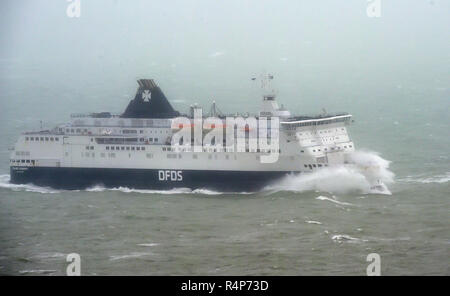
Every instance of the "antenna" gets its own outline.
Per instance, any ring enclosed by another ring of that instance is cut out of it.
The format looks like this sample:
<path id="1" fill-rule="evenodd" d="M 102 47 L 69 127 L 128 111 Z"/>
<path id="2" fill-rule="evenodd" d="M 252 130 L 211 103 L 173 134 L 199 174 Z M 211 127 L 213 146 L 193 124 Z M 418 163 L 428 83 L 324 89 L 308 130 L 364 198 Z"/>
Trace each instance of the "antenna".
<path id="1" fill-rule="evenodd" d="M 217 106 L 215 100 L 213 100 L 213 102 L 211 106 L 209 115 L 212 117 L 216 117 L 223 115 L 223 114 L 219 108 Z"/>

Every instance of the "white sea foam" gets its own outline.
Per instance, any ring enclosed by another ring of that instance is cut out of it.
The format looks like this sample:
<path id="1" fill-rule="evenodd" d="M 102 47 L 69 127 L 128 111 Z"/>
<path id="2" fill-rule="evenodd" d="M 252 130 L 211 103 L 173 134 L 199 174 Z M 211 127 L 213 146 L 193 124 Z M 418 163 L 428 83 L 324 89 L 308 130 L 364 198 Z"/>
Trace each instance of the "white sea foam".
<path id="1" fill-rule="evenodd" d="M 408 176 L 404 178 L 399 179 L 400 182 L 415 183 L 419 183 L 426 184 L 435 183 L 439 184 L 446 183 L 450 181 L 450 172 L 448 172 L 444 174 L 440 174 L 432 176 Z"/>
<path id="2" fill-rule="evenodd" d="M 157 246 L 160 244 L 156 243 L 143 243 L 139 244 L 136 245 L 144 247 L 150 247 Z"/>
<path id="3" fill-rule="evenodd" d="M 367 242 L 368 240 L 352 237 L 348 235 L 344 234 L 340 234 L 336 235 L 333 235 L 331 238 L 332 240 L 340 243 L 345 242 L 351 242 L 355 243 L 360 242 Z"/>
<path id="4" fill-rule="evenodd" d="M 322 225 L 322 223 L 318 221 L 308 220 L 306 221 L 305 222 L 305 223 L 312 224 Z"/>
<path id="5" fill-rule="evenodd" d="M 46 259 L 61 258 L 66 257 L 66 254 L 60 253 L 43 253 L 36 255 L 31 258 L 40 259 Z"/>
<path id="6" fill-rule="evenodd" d="M 85 192 L 94 192 L 115 191 L 119 191 L 125 193 L 155 194 L 166 194 L 170 195 L 179 194 L 193 194 L 210 195 L 233 194 L 252 194 L 252 192 L 223 192 L 206 189 L 198 188 L 193 190 L 189 188 L 177 188 L 165 190 L 156 190 L 136 189 L 125 187 L 118 187 L 108 188 L 102 185 L 96 185 L 86 189 Z M 50 193 L 73 192 L 79 192 L 84 190 L 59 190 L 53 189 L 49 187 L 43 187 L 30 184 L 10 184 L 10 177 L 9 173 L 4 175 L 0 175 L 0 188 L 5 188 L 10 189 L 14 191 L 21 191 L 36 192 L 46 194 Z"/>
<path id="7" fill-rule="evenodd" d="M 14 191 L 23 191 L 40 193 L 44 194 L 55 193 L 60 193 L 61 191 L 47 187 L 42 187 L 30 184 L 11 184 L 10 181 L 10 177 L 9 173 L 4 175 L 0 175 L 0 188 L 4 188 L 13 190 Z"/>
<path id="8" fill-rule="evenodd" d="M 20 273 L 18 274 L 27 274 L 31 273 L 42 274 L 51 274 L 57 272 L 57 270 L 23 270 L 18 272 Z"/>
<path id="9" fill-rule="evenodd" d="M 96 187 L 96 191 L 103 191 L 107 190 L 116 191 L 120 191 L 126 193 L 130 193 L 153 194 L 168 194 L 172 195 L 177 194 L 196 194 L 213 195 L 217 195 L 224 194 L 221 192 L 204 189 L 197 189 L 193 190 L 189 188 L 177 188 L 165 190 L 156 190 L 138 189 L 134 189 L 126 187 L 109 188 L 101 187 Z"/>
<path id="10" fill-rule="evenodd" d="M 320 200 L 329 201 L 340 205 L 353 206 L 353 204 L 344 202 L 341 202 L 335 199 L 335 197 L 331 198 L 323 196 L 319 196 L 315 198 L 318 200 Z"/>
<path id="11" fill-rule="evenodd" d="M 354 192 L 366 194 L 391 194 L 386 185 L 394 182 L 394 175 L 389 169 L 390 162 L 380 157 L 377 153 L 365 151 L 357 151 L 348 155 L 348 159 L 351 164 L 322 168 L 310 173 L 300 174 L 290 174 L 277 183 L 266 187 L 266 190 L 279 191 L 292 191 L 296 192 L 313 191 L 336 193 L 343 193 Z"/>
<path id="12" fill-rule="evenodd" d="M 112 261 L 126 259 L 140 258 L 141 257 L 154 255 L 151 253 L 145 252 L 132 252 L 134 253 L 123 255 L 116 255 L 110 256 L 110 260 Z"/>

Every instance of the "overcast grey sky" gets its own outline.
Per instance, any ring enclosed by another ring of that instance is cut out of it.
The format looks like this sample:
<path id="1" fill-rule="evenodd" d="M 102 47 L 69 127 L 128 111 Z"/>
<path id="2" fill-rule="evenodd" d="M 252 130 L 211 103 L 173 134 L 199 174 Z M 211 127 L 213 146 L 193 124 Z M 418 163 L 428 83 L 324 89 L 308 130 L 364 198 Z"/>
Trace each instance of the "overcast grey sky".
<path id="1" fill-rule="evenodd" d="M 214 92 L 219 95 L 226 89 L 246 89 L 249 76 L 268 70 L 277 74 L 279 86 L 287 95 L 297 92 L 295 85 L 301 84 L 303 91 L 314 90 L 318 93 L 328 84 L 338 83 L 342 85 L 357 80 L 368 86 L 374 81 L 382 84 L 393 80 L 401 84 L 402 77 L 437 80 L 447 86 L 450 62 L 450 16 L 450 1 L 438 0 L 381 0 L 381 18 L 369 18 L 366 13 L 368 0 L 277 1 L 257 0 L 197 1 L 81 0 L 81 18 L 70 18 L 65 14 L 69 2 L 62 0 L 1 0 L 0 5 L 0 60 L 12 59 L 39 70 L 43 84 L 69 78 L 82 87 L 88 80 L 94 83 L 112 81 L 129 86 L 128 91 L 137 87 L 129 82 L 139 77 L 153 77 L 179 97 L 189 84 L 193 95 L 204 96 Z M 18 70 L 2 67 L 2 72 Z"/>

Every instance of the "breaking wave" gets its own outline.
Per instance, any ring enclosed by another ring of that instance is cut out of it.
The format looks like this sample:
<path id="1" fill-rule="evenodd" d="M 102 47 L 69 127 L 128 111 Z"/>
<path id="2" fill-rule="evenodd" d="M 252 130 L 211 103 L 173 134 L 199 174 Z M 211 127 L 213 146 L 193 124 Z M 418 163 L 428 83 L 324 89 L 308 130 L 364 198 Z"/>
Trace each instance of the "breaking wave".
<path id="1" fill-rule="evenodd" d="M 348 193 L 353 192 L 367 194 L 392 194 L 386 186 L 394 182 L 394 173 L 389 170 L 390 161 L 384 159 L 374 152 L 364 151 L 357 151 L 348 155 L 350 164 L 332 167 L 328 167 L 306 174 L 290 174 L 277 183 L 266 187 L 266 190 L 279 191 L 289 191 L 298 192 L 313 191 L 335 193 Z"/>

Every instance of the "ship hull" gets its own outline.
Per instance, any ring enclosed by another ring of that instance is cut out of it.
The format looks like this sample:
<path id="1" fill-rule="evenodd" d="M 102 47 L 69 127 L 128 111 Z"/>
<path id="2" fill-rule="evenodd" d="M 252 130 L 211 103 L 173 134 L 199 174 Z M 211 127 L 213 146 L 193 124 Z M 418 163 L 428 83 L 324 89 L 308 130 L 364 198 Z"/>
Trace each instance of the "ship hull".
<path id="1" fill-rule="evenodd" d="M 150 189 L 165 190 L 175 188 L 183 188 L 198 189 L 200 188 L 230 192 L 249 191 L 257 191 L 272 183 L 282 178 L 289 173 L 300 173 L 298 172 L 274 171 L 237 171 L 215 170 L 177 170 L 155 169 L 133 169 L 111 168 L 80 168 L 58 167 L 10 167 L 11 183 L 16 184 L 32 184 L 40 186 L 46 186 L 58 189 L 65 189 L 70 190 L 83 189 L 99 185 L 110 188 L 119 187 L 125 187 L 139 189 Z"/>

